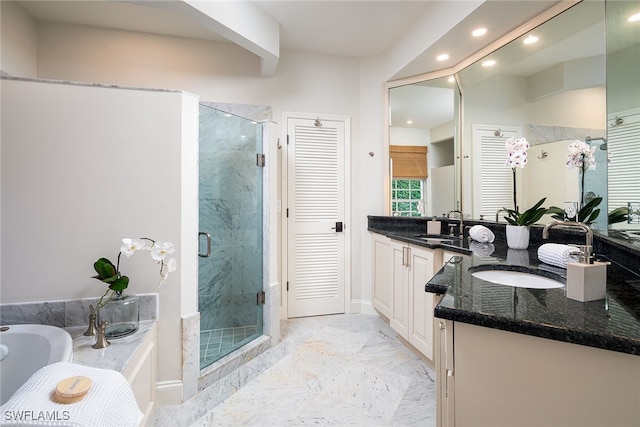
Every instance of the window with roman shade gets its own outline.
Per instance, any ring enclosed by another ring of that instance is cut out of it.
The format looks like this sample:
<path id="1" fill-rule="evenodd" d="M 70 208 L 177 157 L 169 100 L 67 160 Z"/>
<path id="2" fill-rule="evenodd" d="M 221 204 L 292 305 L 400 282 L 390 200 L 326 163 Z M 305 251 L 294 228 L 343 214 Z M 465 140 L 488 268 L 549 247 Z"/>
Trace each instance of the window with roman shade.
<path id="1" fill-rule="evenodd" d="M 393 178 L 398 179 L 419 179 L 423 180 L 428 178 L 427 150 L 427 146 L 412 146 L 390 145 L 390 157 L 392 161 L 391 165 Z"/>

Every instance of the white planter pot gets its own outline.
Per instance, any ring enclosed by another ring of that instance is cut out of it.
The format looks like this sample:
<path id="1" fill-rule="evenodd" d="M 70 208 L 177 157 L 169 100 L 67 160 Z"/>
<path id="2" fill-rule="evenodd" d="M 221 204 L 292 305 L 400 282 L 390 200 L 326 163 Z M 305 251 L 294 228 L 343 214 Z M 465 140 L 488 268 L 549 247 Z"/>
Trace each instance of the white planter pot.
<path id="1" fill-rule="evenodd" d="M 530 234 L 529 227 L 525 226 L 506 225 L 506 238 L 508 247 L 512 249 L 527 249 L 529 244 Z"/>

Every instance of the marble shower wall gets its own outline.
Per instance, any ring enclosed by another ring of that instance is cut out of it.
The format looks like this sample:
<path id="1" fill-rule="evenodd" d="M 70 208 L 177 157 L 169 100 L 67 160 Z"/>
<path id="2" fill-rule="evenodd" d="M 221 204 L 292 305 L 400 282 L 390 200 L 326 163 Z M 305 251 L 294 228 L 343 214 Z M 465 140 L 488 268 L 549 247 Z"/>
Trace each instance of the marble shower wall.
<path id="1" fill-rule="evenodd" d="M 198 295 L 201 330 L 205 330 L 229 327 L 262 324 L 262 313 L 256 304 L 256 295 L 262 288 L 262 168 L 256 167 L 256 154 L 262 151 L 262 125 L 240 117 L 224 113 L 209 106 L 200 104 L 200 160 L 199 215 L 200 231 L 210 233 L 212 242 L 212 252 L 210 258 L 199 258 L 199 290 Z M 201 239 L 201 251 L 207 244 Z"/>

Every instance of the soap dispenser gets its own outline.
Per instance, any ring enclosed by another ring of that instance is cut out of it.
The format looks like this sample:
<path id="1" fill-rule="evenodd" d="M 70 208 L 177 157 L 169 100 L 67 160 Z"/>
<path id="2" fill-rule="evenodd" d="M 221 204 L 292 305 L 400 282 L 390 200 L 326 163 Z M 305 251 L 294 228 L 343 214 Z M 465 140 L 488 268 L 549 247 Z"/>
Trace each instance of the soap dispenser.
<path id="1" fill-rule="evenodd" d="M 606 295 L 607 269 L 608 262 L 600 262 L 596 261 L 591 263 L 577 262 L 567 264 L 566 296 L 568 298 L 583 302 L 605 299 Z"/>
<path id="2" fill-rule="evenodd" d="M 441 221 L 434 219 L 436 218 L 431 218 L 433 219 L 427 221 L 427 225 L 426 230 L 427 235 L 438 235 L 442 234 L 441 231 Z"/>

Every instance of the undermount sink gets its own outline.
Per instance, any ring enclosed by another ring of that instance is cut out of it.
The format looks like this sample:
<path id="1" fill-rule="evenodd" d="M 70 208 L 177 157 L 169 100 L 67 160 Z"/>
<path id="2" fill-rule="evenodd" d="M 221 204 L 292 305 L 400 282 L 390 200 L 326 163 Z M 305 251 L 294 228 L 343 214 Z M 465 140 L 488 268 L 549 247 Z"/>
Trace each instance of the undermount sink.
<path id="1" fill-rule="evenodd" d="M 508 268 L 502 265 L 500 269 L 490 266 L 478 266 L 468 269 L 472 276 L 485 281 L 508 286 L 538 289 L 547 289 L 562 288 L 566 286 L 562 281 L 523 269 Z"/>
<path id="2" fill-rule="evenodd" d="M 458 237 L 454 236 L 438 235 L 422 234 L 418 234 L 413 237 L 422 240 L 428 243 L 448 243 L 460 240 Z"/>

